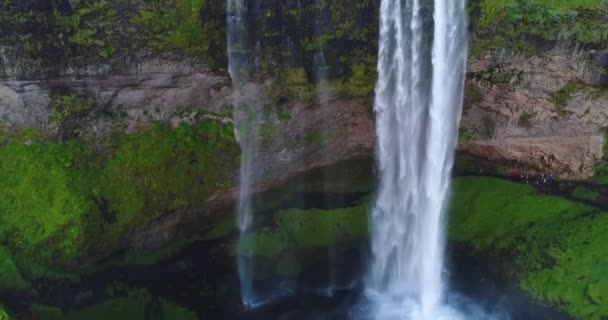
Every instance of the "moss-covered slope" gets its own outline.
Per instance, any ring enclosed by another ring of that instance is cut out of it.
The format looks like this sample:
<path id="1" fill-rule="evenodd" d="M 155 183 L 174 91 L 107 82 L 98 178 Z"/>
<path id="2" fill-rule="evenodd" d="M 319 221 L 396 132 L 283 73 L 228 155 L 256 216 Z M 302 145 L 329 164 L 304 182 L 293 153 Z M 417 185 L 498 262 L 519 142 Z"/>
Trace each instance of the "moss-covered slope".
<path id="1" fill-rule="evenodd" d="M 176 210 L 200 205 L 211 193 L 231 187 L 238 162 L 238 146 L 234 140 L 232 127 L 217 121 L 205 120 L 193 125 L 184 125 L 174 128 L 159 124 L 132 134 L 117 134 L 103 141 L 74 138 L 63 142 L 46 140 L 43 135 L 11 136 L 0 148 L 0 243 L 15 253 L 55 266 L 71 265 L 92 255 L 106 254 L 121 247 L 123 241 L 135 231 L 145 227 L 149 223 Z"/>
<path id="2" fill-rule="evenodd" d="M 594 208 L 558 197 L 543 194 L 530 186 L 493 178 L 470 177 L 456 179 L 450 229 L 451 239 L 466 244 L 477 252 L 497 257 L 514 257 L 514 267 L 510 275 L 518 280 L 522 288 L 541 301 L 549 302 L 579 319 L 602 319 L 608 316 L 608 246 L 608 214 L 599 211 Z"/>

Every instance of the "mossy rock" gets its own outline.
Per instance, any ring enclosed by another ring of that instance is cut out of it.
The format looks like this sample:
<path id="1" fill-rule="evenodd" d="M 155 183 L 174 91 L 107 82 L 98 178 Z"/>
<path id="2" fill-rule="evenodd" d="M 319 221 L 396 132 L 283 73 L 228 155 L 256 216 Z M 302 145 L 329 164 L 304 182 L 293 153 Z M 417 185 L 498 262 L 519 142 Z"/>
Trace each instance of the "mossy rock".
<path id="1" fill-rule="evenodd" d="M 578 199 L 592 201 L 596 201 L 600 197 L 600 193 L 589 189 L 583 186 L 578 186 L 572 191 L 571 196 Z"/>
<path id="2" fill-rule="evenodd" d="M 367 220 L 367 205 L 364 204 L 346 208 L 330 209 L 291 209 L 281 210 L 275 213 L 273 226 L 256 230 L 242 238 L 237 249 L 237 254 L 248 256 L 272 257 L 277 258 L 283 254 L 288 253 L 296 254 L 318 249 L 324 249 L 339 244 L 347 244 L 365 239 L 368 233 Z"/>
<path id="3" fill-rule="evenodd" d="M 7 310 L 6 310 L 4 306 L 0 305 L 0 320 L 10 320 L 12 319 Z"/>
<path id="4" fill-rule="evenodd" d="M 495 178 L 477 177 L 465 177 L 455 179 L 450 232 L 451 239 L 469 246 L 479 253 L 505 257 L 514 257 L 515 274 L 521 287 L 537 299 L 553 304 L 578 319 L 600 320 L 608 316 L 608 286 L 606 282 L 608 278 L 608 246 L 608 214 L 586 205 L 555 196 L 543 194 L 531 186 Z"/>
<path id="5" fill-rule="evenodd" d="M 24 279 L 21 273 L 10 252 L 7 248 L 0 246 L 0 291 L 5 290 L 15 292 L 26 291 L 30 289 L 30 283 Z"/>
<path id="6" fill-rule="evenodd" d="M 194 320 L 198 319 L 197 315 L 191 311 L 178 305 L 174 304 L 163 298 L 155 297 L 145 290 L 130 290 L 127 295 L 110 298 L 100 303 L 82 309 L 66 311 L 63 319 L 70 320 L 92 319 L 90 320 L 125 319 L 142 320 L 149 319 Z"/>
<path id="7" fill-rule="evenodd" d="M 205 120 L 192 125 L 184 125 L 174 128 L 159 124 L 132 134 L 116 134 L 106 141 L 92 141 L 76 138 L 63 142 L 49 141 L 33 138 L 26 141 L 11 138 L 0 149 L 0 239 L 5 240 L 11 250 L 33 260 L 56 266 L 70 265 L 92 253 L 106 253 L 117 248 L 129 234 L 163 215 L 177 210 L 200 205 L 211 193 L 232 187 L 234 183 L 233 176 L 238 167 L 239 149 L 231 126 L 214 120 Z"/>
<path id="8" fill-rule="evenodd" d="M 37 304 L 33 304 L 28 307 L 28 309 L 23 316 L 23 318 L 28 319 L 53 320 L 64 320 L 65 316 L 62 309 L 58 307 Z"/>

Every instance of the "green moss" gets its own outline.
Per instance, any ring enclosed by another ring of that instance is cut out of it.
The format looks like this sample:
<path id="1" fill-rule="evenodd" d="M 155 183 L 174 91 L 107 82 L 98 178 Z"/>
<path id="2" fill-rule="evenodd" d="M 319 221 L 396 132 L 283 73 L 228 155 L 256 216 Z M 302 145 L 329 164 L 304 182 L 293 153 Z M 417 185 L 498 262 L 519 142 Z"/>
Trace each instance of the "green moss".
<path id="1" fill-rule="evenodd" d="M 603 132 L 604 140 L 603 157 L 599 164 L 596 165 L 594 169 L 594 176 L 590 179 L 594 182 L 601 184 L 608 184 L 608 129 L 603 129 L 602 132 Z"/>
<path id="2" fill-rule="evenodd" d="M 535 114 L 527 112 L 523 112 L 519 117 L 517 123 L 519 127 L 528 128 L 530 128 L 532 125 L 532 120 Z"/>
<path id="3" fill-rule="evenodd" d="M 608 27 L 604 22 L 608 11 L 602 1 L 594 0 L 578 0 L 564 1 L 542 0 L 533 1 L 523 0 L 513 1 L 497 0 L 470 1 L 472 7 L 470 11 L 476 16 L 473 51 L 477 56 L 487 50 L 501 49 L 506 47 L 523 52 L 532 52 L 536 50 L 534 46 L 539 39 L 543 41 L 556 42 L 560 36 L 565 36 L 583 44 L 600 44 L 605 42 L 608 37 Z"/>
<path id="4" fill-rule="evenodd" d="M 108 264 L 104 265 L 98 265 L 99 269 L 104 269 L 111 265 L 151 265 L 166 261 L 180 252 L 186 246 L 198 240 L 196 237 L 191 239 L 181 239 L 172 241 L 165 245 L 150 252 L 143 253 L 131 251 L 129 252 L 119 260 L 112 261 Z M 90 272 L 93 270 L 86 270 Z"/>
<path id="5" fill-rule="evenodd" d="M 97 142 L 74 139 L 63 142 L 20 141 L 15 140 L 0 148 L 0 240 L 4 240 L 13 251 L 38 261 L 58 265 L 71 262 L 92 252 L 111 250 L 131 232 L 164 214 L 200 204 L 210 193 L 233 186 L 232 175 L 237 166 L 239 151 L 230 126 L 214 121 L 206 120 L 194 125 L 174 128 L 158 125 L 131 135 L 119 135 L 109 142 L 105 142 L 95 148 L 87 147 Z"/>
<path id="6" fill-rule="evenodd" d="M 254 233 L 246 235 L 244 237 L 239 243 L 237 250 L 237 254 L 246 256 L 276 257 L 287 248 L 287 241 L 286 234 L 281 231 L 267 229 L 263 229 Z"/>
<path id="7" fill-rule="evenodd" d="M 472 83 L 468 82 L 466 88 L 466 93 L 470 100 L 471 105 L 472 104 L 478 104 L 482 102 L 484 97 L 484 93 L 481 88 L 477 83 Z"/>
<path id="8" fill-rule="evenodd" d="M 579 186 L 575 188 L 571 194 L 573 197 L 584 200 L 596 201 L 598 198 L 600 194 L 597 192 L 588 189 L 582 186 Z"/>
<path id="9" fill-rule="evenodd" d="M 23 4 L 11 1 L 0 1 L 0 23 L 3 27 L 0 37 L 0 43 L 11 47 L 7 52 L 9 57 L 14 56 L 10 62 L 12 66 L 24 72 L 52 70 L 57 71 L 62 68 L 77 66 L 84 66 L 91 63 L 101 62 L 108 63 L 116 62 L 115 56 L 119 49 L 126 50 L 130 49 L 125 39 L 134 36 L 124 24 L 124 17 L 134 11 L 130 3 L 123 1 L 115 2 L 104 0 L 98 1 L 72 1 L 67 7 L 65 3 L 48 3 L 44 5 Z"/>
<path id="10" fill-rule="evenodd" d="M 86 189 L 81 189 L 74 182 L 74 175 L 78 169 L 77 163 L 85 160 L 80 157 L 88 152 L 78 142 L 72 142 L 61 144 L 53 143 L 49 144 L 35 142 L 28 144 L 15 143 L 0 148 L 0 235 L 6 238 L 10 247 L 25 254 L 41 256 L 48 259 L 54 256 L 75 257 L 84 241 L 84 218 L 92 209 L 92 202 L 87 198 Z"/>
<path id="11" fill-rule="evenodd" d="M 376 81 L 376 72 L 374 63 L 362 63 L 360 64 L 355 64 L 351 66 L 352 75 L 346 80 L 335 80 L 330 83 L 332 90 L 338 93 L 354 96 L 368 96 L 374 93 Z"/>
<path id="12" fill-rule="evenodd" d="M 160 319 L 193 320 L 198 318 L 194 313 L 182 307 L 172 303 L 162 298 L 152 296 L 148 291 L 142 290 L 130 290 L 127 294 L 108 299 L 98 304 L 78 310 L 71 310 L 65 313 L 64 320 L 97 319 L 101 320 L 112 319 L 131 319 L 135 320 L 154 319 Z"/>
<path id="13" fill-rule="evenodd" d="M 314 52 L 318 51 L 320 49 L 325 48 L 330 41 L 335 39 L 335 35 L 333 34 L 324 34 L 320 36 L 313 39 L 309 42 L 304 45 L 305 50 L 309 51 Z"/>
<path id="14" fill-rule="evenodd" d="M 361 240 L 367 236 L 367 205 L 359 205 L 354 207 L 326 210 L 318 209 L 295 209 L 281 210 L 275 214 L 275 225 L 255 232 L 246 236 L 237 249 L 237 253 L 246 256 L 278 257 L 284 254 L 294 253 L 302 249 L 324 248 L 339 243 L 346 243 Z"/>
<path id="15" fill-rule="evenodd" d="M 72 94 L 67 94 L 63 95 L 54 96 L 51 103 L 52 110 L 49 116 L 51 124 L 57 127 L 61 125 L 65 119 L 74 116 L 82 115 L 90 111 L 93 106 L 93 101 L 84 97 L 79 96 Z"/>
<path id="16" fill-rule="evenodd" d="M 608 279 L 606 275 L 608 250 L 606 246 L 608 239 L 608 215 L 603 213 L 596 215 L 586 216 L 569 223 L 562 223 L 552 227 L 551 232 L 558 236 L 547 237 L 542 235 L 536 237 L 539 252 L 544 249 L 545 259 L 529 259 L 535 262 L 542 263 L 547 260 L 552 261 L 552 265 L 534 268 L 522 277 L 522 286 L 533 295 L 560 307 L 579 319 L 601 320 L 608 316 Z"/>
<path id="17" fill-rule="evenodd" d="M 209 62 L 215 41 L 223 44 L 223 35 L 218 31 L 222 29 L 215 19 L 203 19 L 204 13 L 209 11 L 206 0 L 172 0 L 170 1 L 157 1 L 154 6 L 139 12 L 133 19 L 134 24 L 147 32 L 144 38 L 152 48 L 161 53 L 169 51 L 198 57 Z"/>
<path id="18" fill-rule="evenodd" d="M 114 155 L 103 168 L 99 186 L 92 190 L 94 194 L 109 201 L 109 210 L 116 213 L 117 221 L 109 232 L 116 237 L 122 235 L 136 225 L 140 225 L 170 211 L 198 204 L 211 192 L 228 188 L 233 185 L 231 175 L 236 166 L 235 161 L 238 156 L 238 147 L 235 142 L 231 128 L 218 122 L 209 121 L 197 126 L 183 126 L 173 129 L 160 125 L 120 139 Z"/>
<path id="19" fill-rule="evenodd" d="M 5 308 L 4 306 L 0 305 L 0 320 L 11 320 L 11 318 L 8 312 Z"/>
<path id="20" fill-rule="evenodd" d="M 459 139 L 458 139 L 460 143 L 468 143 L 474 140 L 474 135 L 470 130 L 466 129 L 460 129 L 459 132 Z"/>
<path id="21" fill-rule="evenodd" d="M 91 55 L 96 55 L 101 58 L 105 59 L 109 59 L 117 50 L 115 46 L 118 40 L 119 33 L 118 28 L 119 15 L 117 10 L 110 1 L 104 0 L 92 2 L 77 2 L 73 11 L 69 14 L 65 14 L 55 10 L 54 17 L 57 25 L 62 33 L 59 38 L 63 47 L 69 47 L 76 52 L 83 51 Z"/>
<path id="22" fill-rule="evenodd" d="M 524 73 L 520 70 L 500 68 L 486 70 L 475 74 L 474 75 L 476 80 L 479 81 L 480 85 L 487 87 L 496 86 L 503 88 L 511 88 L 515 85 L 521 82 Z M 478 99 L 483 99 L 483 93 L 479 87 L 480 92 L 476 93 Z M 477 87 L 477 84 L 472 86 Z"/>
<path id="23" fill-rule="evenodd" d="M 306 132 L 304 136 L 304 142 L 309 145 L 322 145 L 330 139 L 329 134 L 322 131 L 323 130 L 317 129 L 311 129 Z"/>
<path id="24" fill-rule="evenodd" d="M 483 115 L 481 121 L 481 135 L 486 139 L 490 139 L 494 138 L 496 129 L 496 122 L 494 118 L 492 116 L 488 115 Z"/>
<path id="25" fill-rule="evenodd" d="M 18 252 L 13 254 L 13 258 L 24 278 L 31 282 L 44 279 L 52 279 L 57 281 L 61 281 L 66 283 L 71 282 L 77 282 L 80 278 L 78 274 L 73 273 L 60 270 L 61 266 L 59 265 L 49 266 L 49 261 L 42 260 L 20 252 Z"/>
<path id="26" fill-rule="evenodd" d="M 280 211 L 276 216 L 276 220 L 279 228 L 287 233 L 295 242 L 300 247 L 327 247 L 342 241 L 355 240 L 359 240 L 363 238 L 367 235 L 367 206 L 362 205 L 354 207 L 329 210 L 313 209 L 304 210 L 298 209 L 293 209 Z"/>
<path id="27" fill-rule="evenodd" d="M 450 229 L 450 237 L 454 240 L 468 245 L 476 251 L 501 256 L 514 256 L 517 276 L 522 287 L 536 298 L 552 303 L 561 309 L 580 319 L 600 319 L 608 314 L 608 310 L 605 303 L 596 304 L 594 300 L 604 301 L 608 294 L 607 288 L 604 283 L 606 279 L 608 248 L 604 245 L 608 239 L 608 215 L 597 213 L 594 208 L 554 196 L 544 195 L 530 186 L 493 178 L 474 177 L 456 178 Z"/>
<path id="28" fill-rule="evenodd" d="M 213 240 L 225 237 L 236 231 L 236 227 L 235 222 L 231 220 L 232 221 L 226 221 L 220 222 L 214 225 L 203 237 L 204 240 Z"/>
<path id="29" fill-rule="evenodd" d="M 550 100 L 555 106 L 558 113 L 563 116 L 567 115 L 568 111 L 566 110 L 567 104 L 570 99 L 573 95 L 575 93 L 580 89 L 580 85 L 575 82 L 569 82 L 561 88 L 556 92 L 551 95 Z"/>
<path id="30" fill-rule="evenodd" d="M 52 320 L 64 320 L 65 318 L 63 311 L 58 307 L 35 304 L 32 304 L 34 305 L 30 305 L 24 318 L 29 319 Z"/>
<path id="31" fill-rule="evenodd" d="M 13 259 L 8 249 L 0 246 L 0 290 L 8 290 L 16 292 L 29 290 L 30 284 L 24 279 L 17 265 Z M 1 318 L 1 314 L 0 312 L 0 320 Z"/>

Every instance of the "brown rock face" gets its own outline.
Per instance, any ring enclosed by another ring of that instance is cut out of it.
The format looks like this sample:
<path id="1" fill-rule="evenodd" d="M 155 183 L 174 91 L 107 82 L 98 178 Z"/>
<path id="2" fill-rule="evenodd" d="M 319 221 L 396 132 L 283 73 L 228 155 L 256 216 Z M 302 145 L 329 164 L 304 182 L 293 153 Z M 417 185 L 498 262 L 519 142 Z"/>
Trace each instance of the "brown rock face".
<path id="1" fill-rule="evenodd" d="M 486 159 L 498 161 L 514 161 L 535 171 L 570 179 L 584 179 L 593 175 L 593 167 L 602 159 L 604 143 L 601 130 L 608 126 L 608 96 L 605 89 L 585 85 L 588 73 L 587 66 L 579 63 L 576 57 L 557 50 L 541 57 L 503 56 L 488 56 L 482 59 L 473 59 L 470 64 L 465 103 L 461 126 L 469 137 L 459 145 L 461 150 Z"/>
<path id="2" fill-rule="evenodd" d="M 113 130 L 132 132 L 155 121 L 167 121 L 175 125 L 193 120 L 191 118 L 200 113 L 224 114 L 231 111 L 231 96 L 230 82 L 226 75 L 214 73 L 201 66 L 189 65 L 164 64 L 160 62 L 129 74 L 109 76 L 70 77 L 42 80 L 8 80 L 0 81 L 0 127 L 9 128 L 33 128 L 45 130 L 52 128 L 53 100 L 66 96 L 77 96 L 91 103 L 91 108 L 86 116 L 81 115 L 76 121 L 89 135 L 102 136 Z"/>

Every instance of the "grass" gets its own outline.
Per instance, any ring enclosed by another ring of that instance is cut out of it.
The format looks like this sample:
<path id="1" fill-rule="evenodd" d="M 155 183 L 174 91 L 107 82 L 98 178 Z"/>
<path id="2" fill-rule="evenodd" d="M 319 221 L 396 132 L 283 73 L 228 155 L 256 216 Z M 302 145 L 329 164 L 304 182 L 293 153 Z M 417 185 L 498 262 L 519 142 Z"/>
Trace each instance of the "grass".
<path id="1" fill-rule="evenodd" d="M 450 237 L 457 242 L 466 243 L 476 251 L 499 256 L 515 256 L 516 274 L 522 288 L 540 300 L 549 302 L 573 316 L 582 319 L 598 320 L 608 315 L 608 293 L 607 278 L 605 272 L 608 268 L 608 247 L 604 246 L 608 239 L 608 214 L 598 213 L 594 208 L 558 197 L 542 194 L 530 186 L 493 178 L 473 177 L 455 179 L 450 232 Z"/>

